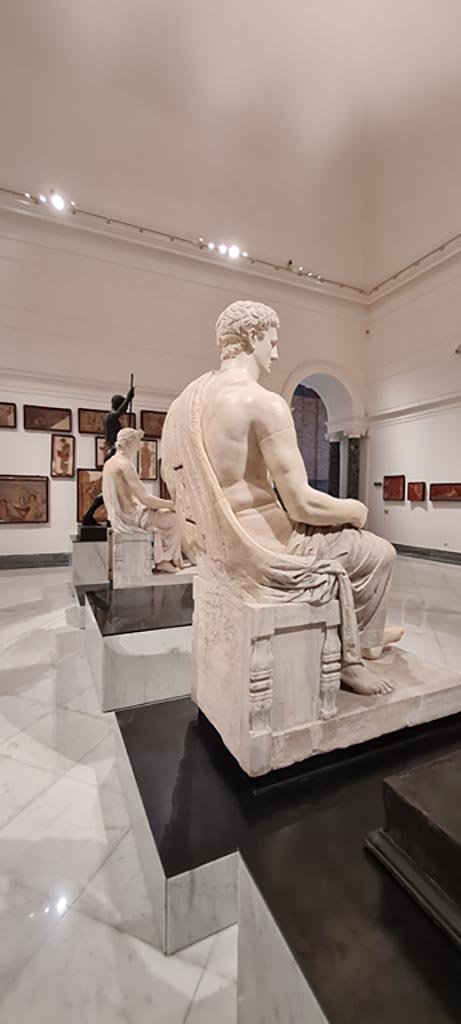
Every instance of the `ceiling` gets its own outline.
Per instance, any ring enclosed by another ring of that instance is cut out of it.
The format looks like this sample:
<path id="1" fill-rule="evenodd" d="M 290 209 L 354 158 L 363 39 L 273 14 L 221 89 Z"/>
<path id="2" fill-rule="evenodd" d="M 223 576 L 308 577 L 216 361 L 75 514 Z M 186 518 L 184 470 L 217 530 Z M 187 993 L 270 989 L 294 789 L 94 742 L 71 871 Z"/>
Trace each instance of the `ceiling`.
<path id="1" fill-rule="evenodd" d="M 1 0 L 0 15 L 1 186 L 36 192 L 52 185 L 82 207 L 176 233 L 235 243 L 257 256 L 299 264 L 351 283 L 368 286 L 461 229 L 461 5 L 458 0 L 334 0 L 326 4 L 309 0 L 165 0 Z"/>

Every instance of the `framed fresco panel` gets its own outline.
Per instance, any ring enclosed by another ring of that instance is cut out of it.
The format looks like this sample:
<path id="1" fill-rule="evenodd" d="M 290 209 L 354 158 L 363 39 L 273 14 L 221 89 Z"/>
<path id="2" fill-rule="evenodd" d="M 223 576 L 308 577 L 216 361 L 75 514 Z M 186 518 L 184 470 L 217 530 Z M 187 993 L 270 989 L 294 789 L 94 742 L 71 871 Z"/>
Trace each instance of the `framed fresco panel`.
<path id="1" fill-rule="evenodd" d="M 102 471 L 95 469 L 87 469 L 77 468 L 77 522 L 80 523 L 94 500 L 102 492 Z M 108 518 L 104 504 L 95 511 L 95 518 L 97 522 L 106 522 Z"/>
<path id="2" fill-rule="evenodd" d="M 156 480 L 158 475 L 157 456 L 157 440 L 146 439 L 141 442 L 138 459 L 139 473 L 141 480 L 147 481 L 152 480 Z"/>
<path id="3" fill-rule="evenodd" d="M 409 501 L 414 502 L 421 502 L 425 501 L 426 495 L 426 482 L 408 482 L 407 496 Z"/>
<path id="4" fill-rule="evenodd" d="M 141 428 L 144 432 L 147 438 L 161 438 L 163 429 L 164 422 L 166 417 L 166 412 L 162 412 L 146 410 L 141 410 Z"/>
<path id="5" fill-rule="evenodd" d="M 429 497 L 432 502 L 461 502 L 461 483 L 438 483 L 430 485 L 430 493 Z"/>
<path id="6" fill-rule="evenodd" d="M 0 524 L 40 524 L 48 522 L 49 509 L 48 496 L 48 477 L 44 476 L 12 475 L 0 475 Z"/>
<path id="7" fill-rule="evenodd" d="M 384 476 L 383 481 L 383 499 L 386 501 L 401 501 L 405 499 L 405 475 L 397 475 L 395 476 Z"/>
<path id="8" fill-rule="evenodd" d="M 74 474 L 75 458 L 75 438 L 71 435 L 53 434 L 51 440 L 51 477 L 56 478 L 73 478 Z"/>
<path id="9" fill-rule="evenodd" d="M 17 425 L 17 415 L 16 404 L 4 402 L 0 402 L 0 429 L 14 429 Z"/>
<path id="10" fill-rule="evenodd" d="M 23 416 L 24 414 L 24 429 L 32 431 L 54 431 L 62 433 L 72 433 L 72 411 L 69 409 L 44 406 L 24 405 Z"/>
<path id="11" fill-rule="evenodd" d="M 102 470 L 104 464 L 104 460 L 107 449 L 107 442 L 105 437 L 95 437 L 95 465 L 97 470 Z"/>
<path id="12" fill-rule="evenodd" d="M 104 423 L 108 410 L 102 410 L 78 408 L 78 428 L 80 433 L 87 434 L 104 435 Z M 136 427 L 136 413 L 125 413 L 120 418 L 123 427 Z"/>

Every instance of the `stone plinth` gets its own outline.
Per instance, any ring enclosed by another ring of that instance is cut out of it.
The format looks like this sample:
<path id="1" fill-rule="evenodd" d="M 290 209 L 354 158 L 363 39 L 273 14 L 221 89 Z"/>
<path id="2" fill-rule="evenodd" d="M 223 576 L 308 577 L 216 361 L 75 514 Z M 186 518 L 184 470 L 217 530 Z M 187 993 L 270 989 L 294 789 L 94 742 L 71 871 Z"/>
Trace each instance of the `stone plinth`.
<path id="1" fill-rule="evenodd" d="M 72 586 L 99 585 L 108 581 L 108 544 L 106 540 L 82 541 L 76 536 L 71 536 L 72 552 Z"/>
<path id="2" fill-rule="evenodd" d="M 368 847 L 457 945 L 461 947 L 461 751 L 442 759 L 387 779 L 384 784 L 385 828 L 371 834 L 366 841 Z"/>
<path id="3" fill-rule="evenodd" d="M 110 529 L 108 533 L 109 553 L 109 578 L 114 588 L 141 587 L 148 585 L 152 582 L 153 562 L 153 535 L 149 532 L 141 532 L 123 533 Z"/>
<path id="4" fill-rule="evenodd" d="M 175 577 L 170 577 L 168 584 L 122 590 L 114 590 L 109 587 L 87 592 L 85 596 L 85 646 L 93 677 L 103 711 L 158 702 L 190 693 L 192 670 L 192 585 L 184 582 L 170 583 Z"/>

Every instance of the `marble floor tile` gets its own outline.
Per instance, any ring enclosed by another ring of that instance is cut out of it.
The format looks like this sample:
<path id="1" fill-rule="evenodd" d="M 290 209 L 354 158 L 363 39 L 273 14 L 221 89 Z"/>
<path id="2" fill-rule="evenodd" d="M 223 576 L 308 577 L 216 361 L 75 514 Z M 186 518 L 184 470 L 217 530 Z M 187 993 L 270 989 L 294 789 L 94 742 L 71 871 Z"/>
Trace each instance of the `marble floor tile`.
<path id="1" fill-rule="evenodd" d="M 45 898 L 31 890 L 5 879 L 0 879 L 0 998 L 11 985 L 30 958 L 40 947 L 46 937 L 65 913 L 67 906 L 64 900 L 50 902 Z"/>
<path id="2" fill-rule="evenodd" d="M 202 974 L 200 968 L 175 958 L 166 958 L 147 944 L 70 909 L 56 926 L 0 1001 L 0 1019 L 3 1024 L 64 1024 L 149 1024 L 183 1024 Z M 219 978 L 214 987 L 223 983 Z M 223 1016 L 221 1024 L 228 1024 Z"/>
<path id="3" fill-rule="evenodd" d="M 112 925 L 148 943 L 158 947 L 160 943 L 160 935 L 153 918 L 152 908 L 145 883 L 132 832 L 128 831 L 77 899 L 72 907 L 107 924 Z"/>
<path id="4" fill-rule="evenodd" d="M 5 695 L 0 697 L 0 744 L 4 743 L 9 738 L 19 732 L 29 727 L 40 718 L 45 716 L 52 711 L 52 707 L 32 700 L 27 700 L 14 696 Z"/>
<path id="5" fill-rule="evenodd" d="M 207 970 L 231 981 L 237 981 L 237 957 L 238 935 L 238 926 L 236 924 L 219 932 L 215 935 L 209 958 L 205 965 Z"/>
<path id="6" fill-rule="evenodd" d="M 212 935 L 178 951 L 176 956 L 189 962 L 205 968 L 209 959 L 216 935 Z"/>
<path id="7" fill-rule="evenodd" d="M 111 733 L 111 723 L 91 716 L 61 708 L 56 708 L 49 714 L 41 718 L 26 730 L 18 733 L 0 746 L 0 754 L 42 768 L 63 773 L 68 771 Z"/>
<path id="8" fill-rule="evenodd" d="M 0 828 L 13 818 L 43 792 L 57 781 L 58 776 L 48 771 L 38 770 L 34 767 L 24 764 L 17 764 L 10 758 L 0 756 Z"/>
<path id="9" fill-rule="evenodd" d="M 93 682 L 89 687 L 63 705 L 66 709 L 86 714 L 92 715 L 98 718 L 103 718 L 107 716 L 107 713 L 102 712 L 99 700 Z"/>
<path id="10" fill-rule="evenodd" d="M 68 777 L 98 786 L 106 787 L 120 793 L 122 789 L 116 765 L 114 737 L 112 732 L 105 739 L 92 750 L 77 764 L 68 772 Z M 113 715 L 107 713 L 104 717 L 112 722 Z"/>
<path id="11" fill-rule="evenodd" d="M 100 789 L 62 776 L 0 830 L 0 875 L 27 886 L 54 899 L 65 898 L 69 904 L 79 895 L 129 828 L 129 822 L 125 802 L 120 795 L 104 788 Z"/>
<path id="12" fill-rule="evenodd" d="M 185 1019 L 185 1024 L 237 1024 L 237 987 L 235 982 L 217 976 L 205 970 L 202 975 L 194 1000 Z"/>

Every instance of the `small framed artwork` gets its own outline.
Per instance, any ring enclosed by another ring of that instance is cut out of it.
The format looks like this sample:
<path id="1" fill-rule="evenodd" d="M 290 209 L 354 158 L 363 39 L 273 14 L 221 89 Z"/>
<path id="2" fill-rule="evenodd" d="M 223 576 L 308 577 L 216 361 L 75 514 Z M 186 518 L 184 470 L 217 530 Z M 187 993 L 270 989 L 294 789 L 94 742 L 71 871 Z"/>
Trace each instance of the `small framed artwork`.
<path id="1" fill-rule="evenodd" d="M 426 497 L 426 482 L 408 482 L 407 495 L 409 502 L 424 502 Z"/>
<path id="2" fill-rule="evenodd" d="M 461 502 L 461 483 L 437 483 L 430 485 L 430 501 L 435 502 Z"/>
<path id="3" fill-rule="evenodd" d="M 394 476 L 384 476 L 383 481 L 383 499 L 386 501 L 401 501 L 405 499 L 405 475 L 396 475 Z"/>
<path id="4" fill-rule="evenodd" d="M 141 428 L 144 432 L 147 438 L 161 438 L 165 419 L 167 414 L 163 412 L 144 410 L 141 413 Z"/>
<path id="5" fill-rule="evenodd" d="M 102 470 L 104 464 L 104 460 L 107 449 L 107 442 L 105 437 L 95 437 L 95 465 L 97 470 Z"/>
<path id="6" fill-rule="evenodd" d="M 42 524 L 48 522 L 49 509 L 48 496 L 48 477 L 42 476 L 16 475 L 0 475 L 0 524 Z"/>
<path id="7" fill-rule="evenodd" d="M 102 471 L 95 469 L 87 469 L 77 468 L 77 522 L 80 523 L 96 497 L 102 493 Z M 106 522 L 108 518 L 104 504 L 95 511 L 95 518 L 97 522 Z"/>
<path id="8" fill-rule="evenodd" d="M 104 434 L 104 422 L 109 410 L 102 410 L 78 408 L 78 428 L 80 433 L 87 434 L 101 435 Z M 125 413 L 119 418 L 123 427 L 136 427 L 136 413 Z"/>
<path id="9" fill-rule="evenodd" d="M 141 480 L 147 481 L 152 480 L 156 480 L 158 476 L 157 455 L 157 440 L 148 439 L 141 442 L 138 459 L 139 473 Z"/>
<path id="10" fill-rule="evenodd" d="M 72 413 L 71 409 L 42 406 L 28 405 L 24 405 L 23 416 L 24 414 L 24 429 L 32 431 L 54 431 L 62 433 L 72 433 Z"/>
<path id="11" fill-rule="evenodd" d="M 75 458 L 75 438 L 71 435 L 53 434 L 51 440 L 51 477 L 56 478 L 73 478 L 74 474 Z"/>
<path id="12" fill-rule="evenodd" d="M 15 429 L 17 425 L 17 409 L 15 403 L 0 402 L 0 429 Z"/>

